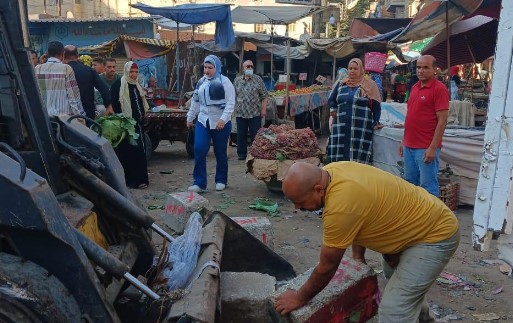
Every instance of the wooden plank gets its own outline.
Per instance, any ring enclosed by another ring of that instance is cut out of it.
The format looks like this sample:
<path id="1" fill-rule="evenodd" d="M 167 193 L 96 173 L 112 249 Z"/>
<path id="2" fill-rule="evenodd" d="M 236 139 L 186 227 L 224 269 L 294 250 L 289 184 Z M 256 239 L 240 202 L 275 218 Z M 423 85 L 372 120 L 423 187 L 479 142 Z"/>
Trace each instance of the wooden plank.
<path id="1" fill-rule="evenodd" d="M 513 167 L 513 141 L 513 87 L 512 59 L 513 39 L 513 1 L 504 1 L 499 22 L 497 41 L 497 45 L 494 66 L 494 76 L 488 111 L 488 115 L 484 141 L 484 151 L 476 194 L 474 211 L 473 242 L 475 249 L 486 250 L 489 246 L 488 231 L 501 231 L 506 214 L 507 203 L 510 195 L 511 179 L 511 171 Z"/>

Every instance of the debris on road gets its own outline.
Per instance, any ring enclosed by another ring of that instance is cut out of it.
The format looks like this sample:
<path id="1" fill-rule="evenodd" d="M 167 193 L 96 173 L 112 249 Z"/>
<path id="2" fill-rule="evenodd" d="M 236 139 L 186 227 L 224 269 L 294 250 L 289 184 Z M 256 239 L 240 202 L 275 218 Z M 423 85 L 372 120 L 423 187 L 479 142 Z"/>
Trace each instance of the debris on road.
<path id="1" fill-rule="evenodd" d="M 254 203 L 250 204 L 249 207 L 251 209 L 259 210 L 267 212 L 269 215 L 274 216 L 278 215 L 277 212 L 278 207 L 278 203 L 265 198 L 257 198 Z"/>
<path id="2" fill-rule="evenodd" d="M 494 313 L 486 313 L 482 314 L 472 314 L 472 316 L 476 319 L 480 321 L 490 321 L 499 320 L 501 317 L 498 315 Z"/>

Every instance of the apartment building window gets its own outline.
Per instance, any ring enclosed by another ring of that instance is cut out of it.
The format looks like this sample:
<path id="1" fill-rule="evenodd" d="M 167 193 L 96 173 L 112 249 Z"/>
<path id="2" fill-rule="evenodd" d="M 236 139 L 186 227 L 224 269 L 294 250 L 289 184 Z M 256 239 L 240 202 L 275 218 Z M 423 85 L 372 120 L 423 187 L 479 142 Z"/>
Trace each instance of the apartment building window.
<path id="1" fill-rule="evenodd" d="M 264 24 L 255 24 L 255 32 L 258 33 L 266 33 L 266 25 Z"/>

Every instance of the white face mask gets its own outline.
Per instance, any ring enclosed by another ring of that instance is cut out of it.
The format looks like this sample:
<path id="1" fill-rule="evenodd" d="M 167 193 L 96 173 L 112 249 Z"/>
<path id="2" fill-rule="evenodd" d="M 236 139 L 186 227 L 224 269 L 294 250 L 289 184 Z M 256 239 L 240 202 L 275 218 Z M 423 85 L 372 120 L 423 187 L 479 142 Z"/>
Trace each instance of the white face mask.
<path id="1" fill-rule="evenodd" d="M 253 75 L 253 69 L 245 69 L 244 72 L 245 75 L 249 76 Z"/>

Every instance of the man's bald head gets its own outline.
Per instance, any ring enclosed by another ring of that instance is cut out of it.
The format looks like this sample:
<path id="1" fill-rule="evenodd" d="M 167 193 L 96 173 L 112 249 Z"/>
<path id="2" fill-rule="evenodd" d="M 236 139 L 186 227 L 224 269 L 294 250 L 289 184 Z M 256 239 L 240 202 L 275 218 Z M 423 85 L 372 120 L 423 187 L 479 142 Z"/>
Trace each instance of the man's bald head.
<path id="1" fill-rule="evenodd" d="M 78 49 L 76 46 L 72 45 L 66 45 L 64 48 L 64 59 L 67 60 L 74 60 L 78 59 L 79 56 Z"/>
<path id="2" fill-rule="evenodd" d="M 416 64 L 417 76 L 423 85 L 428 82 L 435 77 L 437 69 L 436 70 L 437 63 L 435 58 L 431 55 L 424 55 L 419 57 Z"/>
<path id="3" fill-rule="evenodd" d="M 246 68 L 248 66 L 254 67 L 253 66 L 253 62 L 251 60 L 247 60 L 243 63 L 243 67 Z"/>
<path id="4" fill-rule="evenodd" d="M 285 195 L 295 204 L 296 208 L 312 210 L 315 210 L 321 207 L 322 201 L 324 194 L 324 188 L 322 184 L 322 174 L 323 170 L 311 164 L 303 162 L 298 162 L 291 165 L 283 180 L 282 189 Z"/>
<path id="5" fill-rule="evenodd" d="M 435 69 L 437 68 L 437 62 L 435 57 L 431 55 L 423 55 L 418 58 L 418 60 L 419 60 L 427 62 Z"/>

